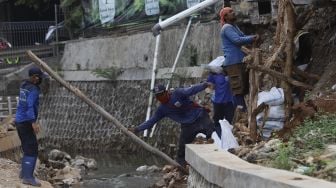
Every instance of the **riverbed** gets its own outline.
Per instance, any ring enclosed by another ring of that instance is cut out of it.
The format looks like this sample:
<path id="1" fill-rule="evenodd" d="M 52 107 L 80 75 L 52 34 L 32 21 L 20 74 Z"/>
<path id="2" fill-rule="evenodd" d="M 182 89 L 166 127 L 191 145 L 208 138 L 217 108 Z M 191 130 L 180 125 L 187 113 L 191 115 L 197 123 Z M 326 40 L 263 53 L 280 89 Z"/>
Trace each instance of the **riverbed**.
<path id="1" fill-rule="evenodd" d="M 162 173 L 159 171 L 154 172 L 146 171 L 136 171 L 137 168 L 145 165 L 150 166 L 155 165 L 161 169 L 163 165 L 163 161 L 153 156 L 149 155 L 137 155 L 136 153 L 132 154 L 117 154 L 103 153 L 101 154 L 96 154 L 91 156 L 85 155 L 87 157 L 94 158 L 97 162 L 98 169 L 94 171 L 89 171 L 87 175 L 83 176 L 83 181 L 80 187 L 83 188 L 144 188 L 150 187 L 158 181 L 162 177 Z"/>

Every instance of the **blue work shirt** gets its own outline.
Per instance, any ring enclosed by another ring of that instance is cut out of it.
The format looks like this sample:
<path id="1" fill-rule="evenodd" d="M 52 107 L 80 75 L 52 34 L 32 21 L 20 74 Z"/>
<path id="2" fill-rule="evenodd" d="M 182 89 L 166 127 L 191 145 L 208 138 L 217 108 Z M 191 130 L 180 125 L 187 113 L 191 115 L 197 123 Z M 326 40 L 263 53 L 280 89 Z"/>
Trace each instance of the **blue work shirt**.
<path id="1" fill-rule="evenodd" d="M 18 104 L 16 113 L 15 122 L 20 123 L 25 122 L 29 122 L 33 123 L 36 122 L 38 116 L 39 96 L 40 92 L 40 88 L 36 85 L 35 85 L 28 81 L 24 81 L 21 85 L 20 88 L 20 92 Z"/>
<path id="2" fill-rule="evenodd" d="M 225 59 L 224 63 L 224 67 L 225 66 L 241 63 L 245 55 L 243 51 L 241 50 L 241 46 L 245 45 L 246 44 L 252 44 L 254 35 L 246 35 L 235 25 L 228 24 L 224 24 L 221 30 L 222 47 L 224 54 Z"/>
<path id="3" fill-rule="evenodd" d="M 214 84 L 215 90 L 215 94 L 213 99 L 211 100 L 215 103 L 223 103 L 232 102 L 233 100 L 233 98 L 229 81 L 228 82 L 229 77 L 224 75 L 225 74 L 220 74 L 210 73 L 207 79 L 207 81 L 213 84 Z"/>
<path id="4" fill-rule="evenodd" d="M 163 118 L 167 117 L 181 124 L 181 126 L 186 126 L 196 121 L 200 117 L 201 113 L 206 110 L 203 107 L 197 106 L 195 104 L 189 97 L 203 90 L 207 87 L 207 83 L 202 83 L 186 88 L 178 88 L 172 92 L 168 103 L 164 104 L 160 104 L 160 105 L 154 114 L 150 119 L 139 125 L 136 129 L 137 132 L 145 130 L 150 128 L 156 123 Z"/>

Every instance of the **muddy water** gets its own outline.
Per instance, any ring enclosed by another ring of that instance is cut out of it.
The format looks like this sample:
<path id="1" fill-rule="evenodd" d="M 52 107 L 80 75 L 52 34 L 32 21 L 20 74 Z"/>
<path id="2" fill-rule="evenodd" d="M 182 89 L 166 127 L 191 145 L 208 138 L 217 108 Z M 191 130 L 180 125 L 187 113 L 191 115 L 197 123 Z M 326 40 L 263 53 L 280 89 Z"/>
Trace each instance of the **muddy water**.
<path id="1" fill-rule="evenodd" d="M 91 171 L 83 177 L 83 182 L 80 188 L 143 188 L 150 187 L 161 178 L 162 178 L 162 174 L 159 172 L 137 172 L 136 169 L 140 166 L 146 165 L 148 166 L 155 165 L 159 167 L 163 166 L 162 160 L 152 156 L 148 155 L 140 156 L 135 153 L 131 154 L 123 154 L 119 155 L 107 153 L 98 154 L 91 156 L 85 155 L 85 157 L 93 158 L 97 161 L 98 169 L 95 171 Z"/>

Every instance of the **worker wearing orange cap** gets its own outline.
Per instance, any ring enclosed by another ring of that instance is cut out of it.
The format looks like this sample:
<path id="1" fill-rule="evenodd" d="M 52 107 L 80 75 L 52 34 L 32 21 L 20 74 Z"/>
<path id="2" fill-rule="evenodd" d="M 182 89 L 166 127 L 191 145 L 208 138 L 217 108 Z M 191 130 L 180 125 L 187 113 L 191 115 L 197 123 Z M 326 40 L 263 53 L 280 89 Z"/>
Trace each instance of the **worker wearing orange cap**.
<path id="1" fill-rule="evenodd" d="M 245 35 L 238 27 L 235 23 L 236 21 L 236 17 L 233 9 L 229 7 L 224 7 L 220 12 L 220 21 L 222 26 L 221 33 L 222 48 L 225 56 L 224 67 L 230 78 L 231 87 L 234 95 L 234 101 L 237 106 L 242 106 L 244 111 L 246 111 L 246 105 L 244 99 L 244 95 L 248 93 L 248 77 L 247 72 L 245 68 L 242 63 L 242 61 L 246 54 L 241 50 L 242 45 L 251 44 L 259 39 L 259 35 Z"/>

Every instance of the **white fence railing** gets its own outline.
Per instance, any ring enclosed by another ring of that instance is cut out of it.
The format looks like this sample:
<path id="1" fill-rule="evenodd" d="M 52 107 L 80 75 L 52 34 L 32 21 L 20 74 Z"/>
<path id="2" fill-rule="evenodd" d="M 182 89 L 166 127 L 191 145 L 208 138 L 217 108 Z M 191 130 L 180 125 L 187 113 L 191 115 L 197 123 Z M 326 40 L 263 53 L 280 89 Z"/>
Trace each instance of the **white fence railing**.
<path id="1" fill-rule="evenodd" d="M 18 101 L 18 96 L 0 96 L 0 119 L 4 118 L 10 115 L 14 115 L 16 112 L 17 105 Z"/>

